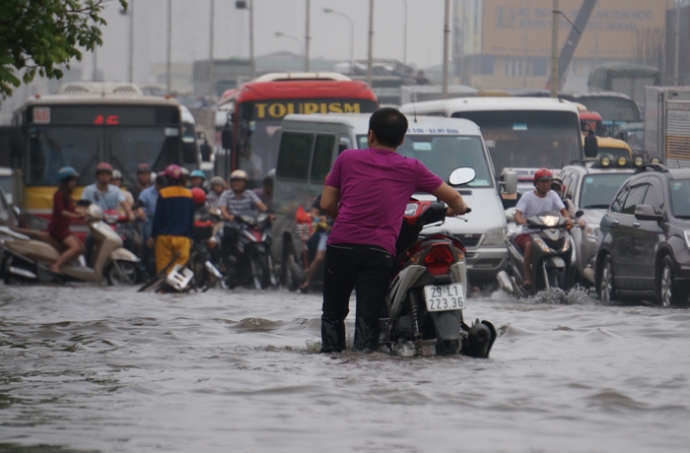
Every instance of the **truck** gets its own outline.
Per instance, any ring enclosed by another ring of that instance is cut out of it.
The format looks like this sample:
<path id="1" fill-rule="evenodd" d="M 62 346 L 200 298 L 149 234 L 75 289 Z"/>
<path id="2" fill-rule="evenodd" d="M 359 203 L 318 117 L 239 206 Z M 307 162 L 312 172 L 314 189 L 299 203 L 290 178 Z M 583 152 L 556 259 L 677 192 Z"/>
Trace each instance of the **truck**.
<path id="1" fill-rule="evenodd" d="M 683 168 L 690 167 L 690 86 L 682 87 L 663 87 L 647 86 L 645 100 L 645 146 L 643 150 L 647 152 L 649 160 L 655 158 L 671 168 Z"/>

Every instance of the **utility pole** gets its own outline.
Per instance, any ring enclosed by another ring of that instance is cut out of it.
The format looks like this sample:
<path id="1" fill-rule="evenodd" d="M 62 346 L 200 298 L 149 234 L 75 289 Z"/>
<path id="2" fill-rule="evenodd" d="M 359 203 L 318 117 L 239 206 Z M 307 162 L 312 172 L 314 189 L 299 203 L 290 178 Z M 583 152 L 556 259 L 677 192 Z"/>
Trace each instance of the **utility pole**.
<path id="1" fill-rule="evenodd" d="M 305 42 L 305 73 L 310 71 L 310 12 L 310 0 L 306 0 L 306 19 Z"/>
<path id="2" fill-rule="evenodd" d="M 133 83 L 133 74 L 134 36 L 134 0 L 130 0 L 129 5 L 130 24 L 129 35 L 129 51 L 128 74 L 128 79 L 129 83 Z"/>
<path id="3" fill-rule="evenodd" d="M 450 0 L 445 0 L 445 16 L 444 31 L 443 54 L 443 93 L 442 95 L 443 99 L 447 99 L 448 97 L 449 73 L 448 75 L 449 63 L 449 50 L 450 30 Z"/>
<path id="4" fill-rule="evenodd" d="M 172 0 L 168 0 L 168 10 L 167 37 L 167 60 L 166 67 L 167 65 L 166 74 L 166 83 L 167 93 L 170 94 L 172 90 L 171 89 L 171 37 L 172 15 Z"/>
<path id="5" fill-rule="evenodd" d="M 675 13 L 675 28 L 674 61 L 674 86 L 678 86 L 679 82 L 679 60 L 680 54 L 679 50 L 680 42 L 680 0 L 676 0 Z"/>
<path id="6" fill-rule="evenodd" d="M 250 9 L 249 14 L 250 12 L 250 67 L 251 77 L 254 78 L 256 73 L 256 67 L 254 53 L 254 13 L 253 0 L 251 0 Z"/>
<path id="7" fill-rule="evenodd" d="M 373 31 L 374 19 L 373 15 L 374 13 L 374 0 L 370 0 L 369 23 L 369 31 L 368 35 L 369 39 L 368 44 L 368 54 L 367 77 L 367 82 L 371 88 L 372 86 L 372 76 L 373 54 L 373 47 L 374 29 Z"/>
<path id="8" fill-rule="evenodd" d="M 406 66 L 407 62 L 407 54 L 408 32 L 408 5 L 407 0 L 403 0 L 405 8 L 404 21 L 404 48 L 403 62 Z"/>
<path id="9" fill-rule="evenodd" d="M 210 25 L 209 58 L 209 96 L 215 96 L 214 77 L 214 6 L 215 0 L 210 0 Z"/>
<path id="10" fill-rule="evenodd" d="M 559 0 L 553 0 L 552 37 L 552 59 L 550 85 L 550 95 L 552 98 L 556 98 L 558 93 L 558 36 L 559 6 Z"/>

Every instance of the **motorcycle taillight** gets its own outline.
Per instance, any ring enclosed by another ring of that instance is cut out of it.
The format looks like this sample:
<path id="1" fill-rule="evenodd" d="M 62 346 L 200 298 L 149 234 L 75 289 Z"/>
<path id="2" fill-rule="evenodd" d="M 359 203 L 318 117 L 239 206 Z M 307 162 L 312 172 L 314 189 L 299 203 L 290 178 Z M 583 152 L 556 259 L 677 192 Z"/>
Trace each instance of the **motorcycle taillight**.
<path id="1" fill-rule="evenodd" d="M 428 270 L 431 275 L 442 275 L 448 273 L 450 266 L 455 263 L 455 257 L 447 244 L 434 244 L 423 260 L 423 264 Z"/>

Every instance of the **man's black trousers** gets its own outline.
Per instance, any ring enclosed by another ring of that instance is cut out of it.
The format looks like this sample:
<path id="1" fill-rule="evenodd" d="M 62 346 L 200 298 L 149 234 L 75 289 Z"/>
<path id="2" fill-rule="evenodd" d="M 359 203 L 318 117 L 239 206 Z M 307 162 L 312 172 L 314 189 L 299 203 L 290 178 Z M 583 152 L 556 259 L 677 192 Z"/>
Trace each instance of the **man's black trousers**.
<path id="1" fill-rule="evenodd" d="M 321 352 L 328 353 L 345 351 L 345 330 L 344 321 L 349 312 L 349 300 L 353 289 L 356 289 L 356 308 L 354 350 L 373 351 L 378 350 L 379 322 L 381 314 L 385 312 L 385 299 L 393 265 L 393 255 L 389 252 L 374 246 L 354 244 L 332 244 L 327 247 L 324 270 L 324 288 L 321 324 L 322 340 Z"/>

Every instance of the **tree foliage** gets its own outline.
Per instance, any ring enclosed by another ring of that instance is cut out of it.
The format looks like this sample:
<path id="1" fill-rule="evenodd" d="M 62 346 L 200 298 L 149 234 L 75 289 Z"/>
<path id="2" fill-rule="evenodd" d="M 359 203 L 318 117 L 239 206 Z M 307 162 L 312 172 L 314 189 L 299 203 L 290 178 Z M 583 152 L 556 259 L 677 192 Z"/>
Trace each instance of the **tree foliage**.
<path id="1" fill-rule="evenodd" d="M 80 48 L 92 51 L 103 43 L 100 27 L 107 25 L 101 14 L 109 0 L 0 0 L 0 93 L 3 99 L 12 94 L 14 88 L 30 83 L 37 74 L 45 77 L 59 79 L 64 73 L 58 68 L 63 66 L 69 69 L 72 58 L 81 61 L 82 55 Z M 124 10 L 128 5 L 126 0 L 117 0 Z"/>

